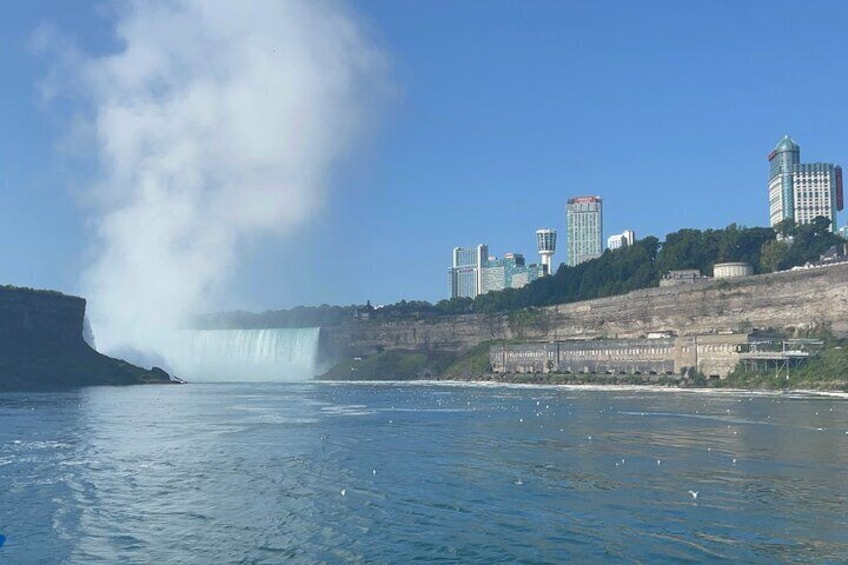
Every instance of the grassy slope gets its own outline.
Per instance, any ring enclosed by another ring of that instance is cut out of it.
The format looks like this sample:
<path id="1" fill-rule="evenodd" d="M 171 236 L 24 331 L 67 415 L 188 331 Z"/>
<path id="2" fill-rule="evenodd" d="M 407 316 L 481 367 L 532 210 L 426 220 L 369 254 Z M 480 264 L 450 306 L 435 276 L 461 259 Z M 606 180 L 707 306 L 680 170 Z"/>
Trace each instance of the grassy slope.
<path id="1" fill-rule="evenodd" d="M 739 368 L 725 379 L 708 381 L 701 376 L 685 379 L 679 376 L 598 375 L 532 374 L 492 375 L 489 360 L 489 351 L 494 342 L 485 342 L 460 355 L 445 352 L 393 350 L 360 360 L 347 360 L 340 363 L 320 378 L 332 380 L 404 380 L 425 379 L 472 380 L 480 378 L 509 382 L 557 384 L 648 384 L 664 386 L 707 386 L 767 390 L 798 389 L 815 390 L 848 390 L 848 340 L 830 340 L 829 345 L 803 367 L 791 370 L 787 380 L 785 370 L 777 379 L 772 371 L 766 374 L 746 373 Z"/>
<path id="2" fill-rule="evenodd" d="M 848 391 L 848 340 L 833 340 L 817 355 L 809 359 L 804 366 L 787 371 L 783 369 L 778 376 L 773 370 L 767 373 L 744 372 L 740 366 L 720 383 L 723 387 L 777 390 L 787 389 L 832 390 Z"/>
<path id="3" fill-rule="evenodd" d="M 446 379 L 467 379 L 476 377 L 491 372 L 490 357 L 490 349 L 494 342 L 484 342 L 471 349 L 453 362 L 446 369 L 440 376 Z"/>

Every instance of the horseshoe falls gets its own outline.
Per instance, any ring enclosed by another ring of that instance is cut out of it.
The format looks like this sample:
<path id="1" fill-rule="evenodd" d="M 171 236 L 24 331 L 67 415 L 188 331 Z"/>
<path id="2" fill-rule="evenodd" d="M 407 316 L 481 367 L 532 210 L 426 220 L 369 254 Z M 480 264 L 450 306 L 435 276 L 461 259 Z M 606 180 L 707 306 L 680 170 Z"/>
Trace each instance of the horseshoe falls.
<path id="1" fill-rule="evenodd" d="M 273 328 L 261 329 L 191 330 L 180 331 L 163 349 L 165 358 L 176 375 L 193 382 L 287 382 L 309 380 L 317 374 L 318 366 L 320 328 Z"/>

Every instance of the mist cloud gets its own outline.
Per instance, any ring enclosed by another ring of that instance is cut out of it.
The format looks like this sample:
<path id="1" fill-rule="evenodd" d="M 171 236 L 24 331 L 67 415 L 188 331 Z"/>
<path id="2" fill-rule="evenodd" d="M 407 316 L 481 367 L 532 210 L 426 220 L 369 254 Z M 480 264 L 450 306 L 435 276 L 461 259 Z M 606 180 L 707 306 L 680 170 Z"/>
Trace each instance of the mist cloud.
<path id="1" fill-rule="evenodd" d="M 96 237 L 93 263 L 84 275 L 84 286 L 99 347 L 106 351 L 129 347 L 145 350 L 154 347 L 160 330 L 178 325 L 186 314 L 213 307 L 208 300 L 224 290 L 238 262 L 239 244 L 247 238 L 284 235 L 319 209 L 330 172 L 363 132 L 385 84 L 385 63 L 358 21 L 338 2 L 315 0 L 159 0 L 122 3 L 114 23 L 119 49 L 107 55 L 74 54 L 73 81 L 86 102 L 90 139 L 95 143 L 101 175 L 93 189 Z"/>

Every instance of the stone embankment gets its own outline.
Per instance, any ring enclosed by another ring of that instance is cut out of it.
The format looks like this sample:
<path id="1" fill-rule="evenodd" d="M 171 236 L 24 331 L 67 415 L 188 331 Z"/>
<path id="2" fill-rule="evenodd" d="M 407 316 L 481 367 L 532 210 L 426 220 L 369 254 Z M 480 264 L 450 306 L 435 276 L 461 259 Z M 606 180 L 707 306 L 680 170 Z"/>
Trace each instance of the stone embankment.
<path id="1" fill-rule="evenodd" d="M 639 290 L 620 296 L 495 315 L 470 315 L 435 317 L 416 320 L 352 320 L 337 326 L 322 328 L 322 342 L 329 351 L 346 356 L 366 356 L 380 351 L 396 349 L 426 349 L 452 351 L 465 351 L 485 341 L 498 340 L 517 340 L 531 342 L 549 342 L 580 339 L 611 339 L 642 338 L 652 332 L 670 332 L 677 336 L 696 336 L 746 332 L 753 329 L 772 329 L 793 334 L 826 328 L 839 337 L 848 334 L 848 263 L 831 266 L 729 280 L 710 280 L 690 285 Z"/>

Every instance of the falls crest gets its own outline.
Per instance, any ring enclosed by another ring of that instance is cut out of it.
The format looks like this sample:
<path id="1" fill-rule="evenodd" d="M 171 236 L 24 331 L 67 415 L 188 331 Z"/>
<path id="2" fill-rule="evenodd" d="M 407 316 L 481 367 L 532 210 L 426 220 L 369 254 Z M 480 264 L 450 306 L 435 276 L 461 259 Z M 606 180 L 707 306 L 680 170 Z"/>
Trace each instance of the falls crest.
<path id="1" fill-rule="evenodd" d="M 268 329 L 191 330 L 181 331 L 169 344 L 165 356 L 172 370 L 180 377 L 195 382 L 254 381 L 301 381 L 314 377 L 317 371 L 320 328 L 273 328 Z"/>

